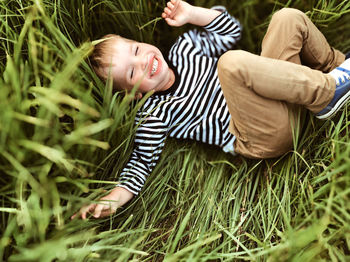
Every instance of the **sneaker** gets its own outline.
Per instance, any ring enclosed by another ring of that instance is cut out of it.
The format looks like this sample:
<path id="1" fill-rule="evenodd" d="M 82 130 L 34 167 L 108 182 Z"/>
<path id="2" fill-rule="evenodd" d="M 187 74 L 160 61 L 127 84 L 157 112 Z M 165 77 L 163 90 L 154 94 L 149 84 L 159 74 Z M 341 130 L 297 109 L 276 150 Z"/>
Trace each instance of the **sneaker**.
<path id="1" fill-rule="evenodd" d="M 347 53 L 346 54 L 346 58 L 344 59 L 346 59 L 350 58 L 350 52 L 349 52 Z"/>
<path id="2" fill-rule="evenodd" d="M 341 65 L 330 72 L 329 74 L 335 78 L 336 84 L 336 88 L 334 96 L 330 103 L 322 110 L 315 116 L 320 119 L 329 119 L 349 100 L 350 96 L 350 59 L 346 59 Z"/>
<path id="3" fill-rule="evenodd" d="M 217 6 L 212 6 L 211 9 L 219 11 L 223 13 L 224 12 L 227 10 L 225 6 L 219 5 L 215 5 Z"/>

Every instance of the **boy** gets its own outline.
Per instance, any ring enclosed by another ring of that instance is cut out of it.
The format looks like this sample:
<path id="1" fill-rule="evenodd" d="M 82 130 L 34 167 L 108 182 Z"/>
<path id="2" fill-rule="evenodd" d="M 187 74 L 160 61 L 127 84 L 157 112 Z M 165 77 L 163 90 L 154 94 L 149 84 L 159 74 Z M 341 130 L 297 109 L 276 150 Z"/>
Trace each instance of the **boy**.
<path id="1" fill-rule="evenodd" d="M 222 147 L 225 152 L 238 153 L 249 158 L 267 158 L 279 156 L 292 148 L 292 128 L 298 123 L 297 112 L 300 105 L 314 112 L 318 118 L 330 118 L 347 100 L 350 93 L 350 60 L 345 60 L 345 55 L 329 46 L 325 38 L 302 12 L 292 9 L 284 9 L 276 13 L 273 17 L 263 42 L 261 57 L 242 51 L 229 51 L 242 34 L 240 24 L 226 12 L 192 6 L 180 0 L 171 0 L 167 5 L 162 16 L 170 26 L 180 26 L 186 23 L 203 26 L 206 32 L 191 31 L 180 37 L 170 51 L 168 63 L 156 47 L 116 37 L 103 42 L 105 46 L 96 47 L 94 62 L 96 73 L 104 79 L 110 74 L 118 89 L 130 90 L 135 84 L 139 85 L 137 98 L 150 91 L 155 93 L 145 102 L 135 121 L 139 124 L 135 138 L 135 146 L 132 156 L 120 176 L 120 184 L 96 204 L 92 204 L 81 208 L 79 214 L 84 220 L 87 213 L 92 213 L 95 218 L 111 215 L 119 207 L 123 205 L 141 190 L 146 178 L 155 166 L 167 136 L 179 138 L 190 138 Z M 110 54 L 107 50 L 106 45 L 112 45 Z M 108 57 L 112 53 L 112 58 Z"/>

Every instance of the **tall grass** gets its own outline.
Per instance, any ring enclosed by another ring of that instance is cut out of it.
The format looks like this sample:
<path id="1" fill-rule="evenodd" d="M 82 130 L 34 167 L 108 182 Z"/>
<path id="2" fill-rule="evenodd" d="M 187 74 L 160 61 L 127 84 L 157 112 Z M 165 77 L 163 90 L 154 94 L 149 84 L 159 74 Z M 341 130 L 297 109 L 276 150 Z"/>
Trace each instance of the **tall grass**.
<path id="1" fill-rule="evenodd" d="M 134 39 L 158 45 L 165 52 L 180 33 L 192 27 L 171 29 L 159 18 L 166 1 L 134 0 L 32 0 L 0 0 L 0 71 L 0 184 L 1 218 L 0 261 L 228 261 L 237 260 L 274 261 L 348 261 L 350 257 L 350 172 L 349 115 L 347 109 L 331 121 L 321 122 L 309 116 L 301 136 L 295 139 L 295 149 L 278 159 L 255 161 L 226 155 L 217 148 L 187 141 L 169 140 L 159 163 L 147 182 L 140 196 L 109 218 L 99 220 L 71 221 L 70 216 L 83 204 L 97 199 L 102 193 L 101 188 L 112 188 L 131 151 L 134 131 L 133 118 L 139 104 L 132 104 L 128 98 L 112 92 L 111 83 L 103 84 L 89 68 L 86 58 L 93 48 L 91 41 L 112 32 Z M 241 21 L 244 27 L 243 38 L 238 47 L 256 53 L 260 52 L 260 44 L 272 13 L 285 6 L 298 8 L 306 12 L 326 36 L 331 44 L 345 52 L 350 50 L 350 3 L 346 1 L 231 1 L 197 0 L 190 3 L 208 7 L 221 3 Z"/>

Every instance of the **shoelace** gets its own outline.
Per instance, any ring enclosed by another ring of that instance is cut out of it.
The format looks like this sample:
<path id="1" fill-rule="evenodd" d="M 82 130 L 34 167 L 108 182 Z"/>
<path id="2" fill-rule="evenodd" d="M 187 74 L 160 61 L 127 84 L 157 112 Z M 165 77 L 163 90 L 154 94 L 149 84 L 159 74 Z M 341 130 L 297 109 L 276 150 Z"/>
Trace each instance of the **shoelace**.
<path id="1" fill-rule="evenodd" d="M 344 69 L 346 68 L 338 67 L 337 68 L 330 72 L 330 74 L 334 77 L 336 81 L 336 85 L 338 86 L 346 82 L 346 81 L 350 81 L 350 70 Z"/>

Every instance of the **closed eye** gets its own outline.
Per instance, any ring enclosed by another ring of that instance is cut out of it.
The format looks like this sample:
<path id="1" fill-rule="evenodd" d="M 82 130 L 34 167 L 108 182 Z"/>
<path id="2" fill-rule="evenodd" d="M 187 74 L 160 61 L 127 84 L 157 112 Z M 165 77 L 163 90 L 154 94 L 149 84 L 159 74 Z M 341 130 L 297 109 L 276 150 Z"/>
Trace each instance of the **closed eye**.
<path id="1" fill-rule="evenodd" d="M 135 56 L 137 56 L 139 49 L 139 48 L 137 45 L 135 52 Z M 130 79 L 134 78 L 133 77 L 134 71 L 134 67 L 131 72 Z"/>
<path id="2" fill-rule="evenodd" d="M 133 68 L 130 75 L 130 79 L 134 78 L 133 77 L 134 72 L 134 68 Z"/>

